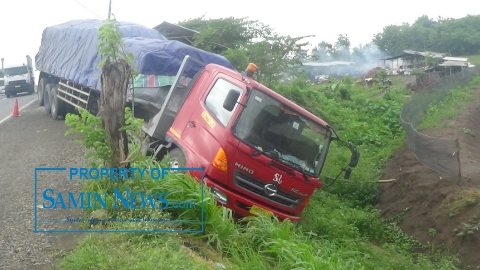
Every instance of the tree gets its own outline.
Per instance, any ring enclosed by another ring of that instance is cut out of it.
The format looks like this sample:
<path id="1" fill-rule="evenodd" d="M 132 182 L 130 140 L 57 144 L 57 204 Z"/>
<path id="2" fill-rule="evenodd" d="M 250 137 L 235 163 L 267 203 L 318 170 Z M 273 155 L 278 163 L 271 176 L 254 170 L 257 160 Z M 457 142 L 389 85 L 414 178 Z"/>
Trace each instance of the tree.
<path id="1" fill-rule="evenodd" d="M 381 50 L 390 54 L 399 54 L 405 49 L 434 51 L 439 52 L 449 53 L 453 55 L 460 55 L 477 54 L 480 50 L 480 15 L 469 15 L 463 18 L 457 19 L 448 19 L 441 17 L 435 19 L 431 19 L 424 15 L 419 17 L 412 25 L 405 23 L 401 25 L 391 25 L 384 27 L 383 31 L 375 35 L 373 41 Z"/>
<path id="2" fill-rule="evenodd" d="M 108 132 L 110 147 L 112 152 L 112 156 L 110 160 L 105 160 L 105 166 L 117 168 L 124 167 L 129 167 L 129 163 L 124 164 L 128 156 L 128 139 L 126 131 L 122 128 L 125 126 L 125 115 L 126 93 L 132 71 L 131 66 L 133 59 L 133 55 L 125 53 L 124 44 L 122 40 L 122 33 L 119 28 L 119 24 L 115 19 L 107 19 L 103 25 L 99 28 L 99 42 L 98 40 L 99 53 L 103 58 L 99 65 L 102 69 L 101 78 L 102 90 L 99 102 L 100 115 L 103 128 Z"/>
<path id="3" fill-rule="evenodd" d="M 193 45 L 206 51 L 215 52 L 215 47 L 219 44 L 229 48 L 225 51 L 221 52 L 238 70 L 244 70 L 250 61 L 258 65 L 257 80 L 269 86 L 275 83 L 281 74 L 296 66 L 300 66 L 301 62 L 309 59 L 305 49 L 308 44 L 305 40 L 308 36 L 295 37 L 279 35 L 270 27 L 258 21 L 232 17 L 206 20 L 204 17 L 200 17 L 177 23 L 180 25 L 200 32 L 195 35 Z"/>
<path id="4" fill-rule="evenodd" d="M 248 20 L 248 18 L 237 18 L 231 17 L 216 19 L 205 20 L 204 16 L 177 23 L 182 26 L 200 32 L 195 35 L 193 45 L 196 47 L 210 52 L 215 51 L 216 43 L 231 49 L 238 49 L 251 42 L 256 38 L 260 37 L 269 36 L 272 32 L 271 28 L 258 21 Z"/>
<path id="5" fill-rule="evenodd" d="M 351 55 L 350 52 L 350 47 L 351 43 L 347 35 L 339 35 L 337 40 L 334 46 L 334 52 L 335 58 L 339 60 L 348 61 Z"/>
<path id="6" fill-rule="evenodd" d="M 318 62 L 324 62 L 331 61 L 334 55 L 334 46 L 331 44 L 324 41 L 320 42 L 315 48 L 312 49 L 312 54 L 316 57 Z"/>

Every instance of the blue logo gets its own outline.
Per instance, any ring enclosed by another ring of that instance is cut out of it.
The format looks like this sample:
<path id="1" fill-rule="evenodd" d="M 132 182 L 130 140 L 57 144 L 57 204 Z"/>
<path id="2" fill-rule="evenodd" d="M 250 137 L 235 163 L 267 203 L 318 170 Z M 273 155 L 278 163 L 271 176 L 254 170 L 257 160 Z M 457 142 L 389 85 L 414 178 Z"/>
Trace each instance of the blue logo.
<path id="1" fill-rule="evenodd" d="M 34 175 L 34 232 L 41 232 L 158 232 L 204 232 L 204 168 L 153 168 L 148 171 L 144 168 L 68 168 L 35 168 Z M 64 181 L 103 181 L 107 176 L 110 181 L 142 181 L 146 178 L 155 181 L 165 181 L 165 176 L 173 171 L 192 171 L 201 174 L 201 203 L 191 200 L 181 201 L 169 199 L 168 193 L 159 191 L 151 193 L 133 190 L 133 187 L 122 190 L 115 188 L 110 192 L 90 192 L 58 190 L 53 187 L 47 187 L 42 190 L 37 190 L 40 182 L 44 187 L 49 178 L 39 180 L 37 173 L 41 171 L 69 172 Z M 167 211 L 175 209 L 187 209 L 198 211 L 201 215 L 201 220 L 178 220 L 163 217 L 157 218 L 126 218 L 110 217 L 85 219 L 80 217 L 71 217 L 72 210 L 79 209 L 83 210 L 90 209 L 96 211 L 100 209 L 106 210 L 119 208 L 130 210 L 150 210 Z M 37 227 L 52 227 L 47 224 L 64 223 L 81 223 L 86 221 L 90 223 L 100 223 L 116 222 L 121 223 L 132 222 L 137 223 L 141 222 L 146 223 L 168 223 L 201 223 L 201 230 L 160 230 L 156 229 L 146 230 L 82 230 L 74 229 L 70 230 L 45 228 L 41 229 Z M 43 213 L 53 210 L 66 213 L 63 219 L 37 219 L 39 210 Z"/>

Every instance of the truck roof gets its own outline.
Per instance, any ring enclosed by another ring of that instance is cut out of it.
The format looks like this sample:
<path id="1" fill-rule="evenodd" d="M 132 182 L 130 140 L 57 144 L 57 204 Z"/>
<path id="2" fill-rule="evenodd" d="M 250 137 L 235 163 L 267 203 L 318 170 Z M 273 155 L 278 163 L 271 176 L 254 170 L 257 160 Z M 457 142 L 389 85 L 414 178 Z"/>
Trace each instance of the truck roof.
<path id="1" fill-rule="evenodd" d="M 10 65 L 5 65 L 4 68 L 5 69 L 18 67 L 22 66 L 26 66 L 26 64 L 22 63 L 18 64 Z"/>
<path id="2" fill-rule="evenodd" d="M 248 78 L 251 86 L 260 90 L 267 94 L 281 103 L 289 105 L 292 109 L 301 114 L 309 118 L 322 126 L 329 127 L 330 125 L 321 119 L 317 116 L 298 105 L 292 101 L 284 97 L 278 93 L 271 89 L 259 83 L 252 78 Z M 242 81 L 242 74 L 237 71 L 230 69 L 220 65 L 214 64 L 209 64 L 204 68 L 211 72 L 217 72 L 221 71 L 223 73 Z"/>

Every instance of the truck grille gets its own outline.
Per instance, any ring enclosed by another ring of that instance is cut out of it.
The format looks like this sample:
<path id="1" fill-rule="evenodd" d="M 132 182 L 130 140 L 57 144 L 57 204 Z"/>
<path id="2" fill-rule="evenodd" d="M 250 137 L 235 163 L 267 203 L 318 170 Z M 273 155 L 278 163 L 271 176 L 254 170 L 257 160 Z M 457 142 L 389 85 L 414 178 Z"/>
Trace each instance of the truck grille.
<path id="1" fill-rule="evenodd" d="M 26 84 L 26 80 L 18 80 L 16 81 L 11 81 L 7 84 L 12 85 L 17 85 Z"/>
<path id="2" fill-rule="evenodd" d="M 298 206 L 301 203 L 302 199 L 289 194 L 283 191 L 279 187 L 277 193 L 273 196 L 268 196 L 264 191 L 264 186 L 269 183 L 265 183 L 249 176 L 235 169 L 234 174 L 234 184 L 239 187 L 247 191 L 263 198 L 282 205 L 287 207 L 294 208 Z"/>

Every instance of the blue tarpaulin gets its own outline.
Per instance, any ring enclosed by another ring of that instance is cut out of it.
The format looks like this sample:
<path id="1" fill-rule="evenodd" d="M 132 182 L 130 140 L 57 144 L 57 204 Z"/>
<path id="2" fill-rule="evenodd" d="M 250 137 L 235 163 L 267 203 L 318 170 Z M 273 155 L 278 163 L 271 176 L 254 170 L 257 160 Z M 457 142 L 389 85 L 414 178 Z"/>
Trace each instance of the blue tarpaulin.
<path id="1" fill-rule="evenodd" d="M 126 45 L 126 50 L 133 53 L 135 66 L 140 74 L 149 75 L 154 75 L 175 76 L 185 56 L 188 55 L 200 61 L 205 64 L 214 63 L 231 69 L 235 69 L 228 60 L 222 56 L 201 50 L 178 41 L 140 38 L 123 38 Z M 183 75 L 191 78 L 201 69 L 201 65 L 191 64 L 186 67 Z"/>
<path id="2" fill-rule="evenodd" d="M 101 70 L 98 66 L 101 59 L 98 53 L 98 32 L 103 20 L 76 20 L 49 27 L 44 30 L 40 47 L 35 59 L 35 65 L 38 70 L 69 80 L 81 85 L 101 90 L 100 74 Z M 175 75 L 185 55 L 190 55 L 205 63 L 216 63 L 233 69 L 232 65 L 224 57 L 203 51 L 176 41 L 169 41 L 157 31 L 140 25 L 126 22 L 120 22 L 120 28 L 123 34 L 127 52 L 131 52 L 134 57 L 134 66 L 140 74 L 168 75 Z M 202 67 L 198 66 L 189 69 L 188 73 L 195 73 Z"/>

